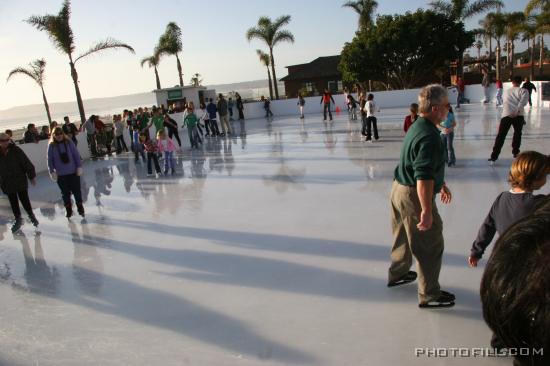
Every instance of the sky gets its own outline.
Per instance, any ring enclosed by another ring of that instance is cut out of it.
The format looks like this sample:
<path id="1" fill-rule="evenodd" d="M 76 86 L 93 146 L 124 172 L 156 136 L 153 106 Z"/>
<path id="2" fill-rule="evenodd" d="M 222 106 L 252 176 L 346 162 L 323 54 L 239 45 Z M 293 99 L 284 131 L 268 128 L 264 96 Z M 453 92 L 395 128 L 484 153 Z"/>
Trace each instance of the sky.
<path id="1" fill-rule="evenodd" d="M 135 50 L 135 54 L 122 50 L 111 50 L 81 60 L 77 63 L 81 92 L 84 99 L 106 97 L 152 91 L 155 87 L 154 70 L 141 67 L 139 62 L 143 57 L 150 56 L 167 23 L 176 21 L 183 31 L 183 51 L 181 55 L 185 84 L 196 73 L 201 73 L 204 85 L 247 81 L 267 78 L 265 68 L 259 62 L 255 50 L 267 48 L 259 41 L 246 41 L 246 30 L 256 25 L 258 18 L 265 15 L 275 18 L 281 15 L 291 15 L 292 19 L 286 29 L 292 32 L 295 38 L 295 44 L 283 43 L 274 48 L 277 79 L 283 78 L 287 73 L 285 66 L 308 62 L 318 57 L 339 54 L 344 44 L 352 39 L 357 28 L 357 16 L 350 8 L 342 8 L 343 0 L 206 0 L 73 0 L 71 22 L 75 37 L 76 55 L 85 51 L 95 42 L 111 37 L 131 45 Z M 74 101 L 74 88 L 66 55 L 56 50 L 46 34 L 35 29 L 23 21 L 32 15 L 58 14 L 63 0 L 0 0 L 0 110 L 22 105 L 42 103 L 40 88 L 28 77 L 16 75 L 7 84 L 4 80 L 13 68 L 23 66 L 38 58 L 45 58 L 47 63 L 45 89 L 49 102 Z M 394 14 L 428 7 L 428 0 L 378 0 L 377 14 Z M 159 71 L 162 87 L 178 85 L 178 79 L 175 56 L 162 59 Z M 505 11 L 522 11 L 528 0 L 505 0 Z M 476 28 L 480 16 L 467 21 L 467 28 Z"/>

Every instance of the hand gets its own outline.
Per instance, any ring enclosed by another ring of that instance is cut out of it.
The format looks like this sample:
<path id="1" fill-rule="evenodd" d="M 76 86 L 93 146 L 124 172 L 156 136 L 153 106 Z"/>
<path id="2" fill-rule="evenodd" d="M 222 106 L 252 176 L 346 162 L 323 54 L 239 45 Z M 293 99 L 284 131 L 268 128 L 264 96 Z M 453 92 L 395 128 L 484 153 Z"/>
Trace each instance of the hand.
<path id="1" fill-rule="evenodd" d="M 452 195 L 450 190 L 449 189 L 445 184 L 441 189 L 440 193 L 441 195 L 441 202 L 445 204 L 447 204 L 451 203 L 452 199 Z"/>
<path id="2" fill-rule="evenodd" d="M 433 217 L 431 212 L 428 212 L 422 211 L 420 217 L 420 221 L 417 225 L 417 228 L 421 231 L 425 231 L 429 230 L 432 226 L 433 222 Z"/>
<path id="3" fill-rule="evenodd" d="M 513 118 L 517 117 L 518 113 L 517 111 L 514 112 L 509 115 L 509 117 Z"/>
<path id="4" fill-rule="evenodd" d="M 31 179 L 31 184 L 32 186 L 36 186 L 36 178 L 32 178 L 34 179 Z"/>
<path id="5" fill-rule="evenodd" d="M 477 266 L 479 259 L 471 256 L 468 258 L 468 262 L 469 266 L 473 268 L 473 267 L 477 267 Z"/>
<path id="6" fill-rule="evenodd" d="M 76 171 L 76 175 L 79 176 L 81 176 L 83 173 L 83 169 L 82 167 L 78 167 Z"/>
<path id="7" fill-rule="evenodd" d="M 52 172 L 51 174 L 50 172 L 50 177 L 53 182 L 57 182 L 58 178 L 57 174 L 56 172 Z"/>

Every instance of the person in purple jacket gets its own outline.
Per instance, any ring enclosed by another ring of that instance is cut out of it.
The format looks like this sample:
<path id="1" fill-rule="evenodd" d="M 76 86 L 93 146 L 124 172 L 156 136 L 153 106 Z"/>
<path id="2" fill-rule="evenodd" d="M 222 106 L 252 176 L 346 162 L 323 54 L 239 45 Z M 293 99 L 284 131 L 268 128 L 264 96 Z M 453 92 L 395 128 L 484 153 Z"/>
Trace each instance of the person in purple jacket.
<path id="1" fill-rule="evenodd" d="M 47 153 L 48 159 L 48 169 L 52 180 L 57 183 L 61 191 L 63 200 L 66 210 L 66 217 L 70 218 L 73 213 L 72 209 L 71 194 L 75 195 L 74 196 L 78 212 L 84 218 L 84 209 L 82 199 L 80 180 L 80 176 L 83 172 L 82 167 L 82 161 L 79 153 L 75 145 L 67 135 L 66 136 L 61 127 L 56 127 L 51 135 Z"/>

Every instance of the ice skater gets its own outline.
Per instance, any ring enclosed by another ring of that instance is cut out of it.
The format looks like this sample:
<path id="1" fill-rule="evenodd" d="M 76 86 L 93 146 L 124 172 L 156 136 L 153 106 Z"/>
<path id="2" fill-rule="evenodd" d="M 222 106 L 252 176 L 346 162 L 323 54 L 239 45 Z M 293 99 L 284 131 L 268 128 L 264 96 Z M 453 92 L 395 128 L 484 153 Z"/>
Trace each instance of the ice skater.
<path id="1" fill-rule="evenodd" d="M 374 94 L 368 94 L 367 100 L 364 107 L 366 114 L 366 134 L 365 141 L 372 141 L 373 134 L 375 141 L 379 139 L 377 124 L 377 119 L 375 115 L 376 109 L 376 105 L 374 101 Z"/>
<path id="2" fill-rule="evenodd" d="M 510 127 L 513 127 L 514 131 L 512 143 L 512 151 L 514 158 L 519 154 L 521 143 L 522 129 L 525 123 L 524 114 L 524 108 L 528 101 L 528 92 L 525 88 L 520 88 L 521 81 L 521 77 L 515 76 L 512 80 L 512 87 L 504 92 L 504 100 L 502 116 L 493 148 L 492 154 L 488 160 L 492 165 L 497 160 L 499 156 L 506 137 Z"/>
<path id="3" fill-rule="evenodd" d="M 175 169 L 175 165 L 174 152 L 176 151 L 176 147 L 172 139 L 166 136 L 166 134 L 163 130 L 157 131 L 157 148 L 160 154 L 164 154 L 164 175 L 168 175 L 169 170 L 173 176 L 176 172 Z"/>
<path id="4" fill-rule="evenodd" d="M 332 121 L 333 120 L 331 110 L 331 101 L 334 105 L 336 103 L 335 102 L 329 90 L 325 88 L 324 92 L 321 99 L 320 104 L 323 104 L 323 110 L 324 120 L 326 123 L 327 119 L 327 112 L 328 110 L 329 120 Z"/>
<path id="5" fill-rule="evenodd" d="M 53 132 L 49 143 L 47 152 L 48 170 L 51 178 L 60 188 L 64 205 L 66 210 L 66 218 L 71 218 L 73 214 L 71 195 L 75 196 L 74 197 L 78 213 L 83 218 L 85 214 L 81 190 L 81 181 L 80 177 L 83 173 L 81 157 L 76 147 L 70 138 L 65 135 L 61 127 L 56 127 Z"/>
<path id="6" fill-rule="evenodd" d="M 152 167 L 152 163 L 154 163 L 155 169 L 155 175 L 158 179 L 161 173 L 161 169 L 159 164 L 158 153 L 157 155 L 158 150 L 157 145 L 153 143 L 146 132 L 141 132 L 139 136 L 140 142 L 142 144 L 147 156 L 147 177 L 153 176 Z"/>
<path id="7" fill-rule="evenodd" d="M 298 94 L 298 100 L 297 104 L 299 107 L 300 115 L 300 119 L 304 119 L 304 112 L 305 100 L 301 94 Z"/>
<path id="8" fill-rule="evenodd" d="M 357 115 L 356 111 L 357 107 L 357 103 L 351 94 L 348 94 L 347 98 L 347 102 L 348 110 L 350 115 L 350 119 L 353 120 L 357 120 Z"/>
<path id="9" fill-rule="evenodd" d="M 406 134 L 407 132 L 412 125 L 418 118 L 418 107 L 419 107 L 417 103 L 412 103 L 409 108 L 410 114 L 406 116 L 404 121 L 404 125 L 403 129 Z"/>
<path id="10" fill-rule="evenodd" d="M 35 168 L 23 150 L 11 142 L 10 137 L 4 133 L 0 133 L 0 186 L 2 190 L 8 197 L 14 217 L 14 222 L 11 228 L 12 233 L 18 233 L 24 222 L 22 218 L 19 203 L 20 201 L 27 213 L 29 219 L 34 226 L 38 227 L 38 221 L 34 215 L 28 193 L 28 180 L 34 187 L 36 184 L 36 175 Z"/>
<path id="11" fill-rule="evenodd" d="M 449 167 L 456 165 L 456 160 L 453 142 L 454 140 L 454 129 L 456 126 L 456 122 L 454 114 L 450 104 L 447 106 L 449 111 L 445 120 L 440 123 L 439 128 L 441 131 L 441 139 L 443 144 L 445 156 L 445 161 Z"/>

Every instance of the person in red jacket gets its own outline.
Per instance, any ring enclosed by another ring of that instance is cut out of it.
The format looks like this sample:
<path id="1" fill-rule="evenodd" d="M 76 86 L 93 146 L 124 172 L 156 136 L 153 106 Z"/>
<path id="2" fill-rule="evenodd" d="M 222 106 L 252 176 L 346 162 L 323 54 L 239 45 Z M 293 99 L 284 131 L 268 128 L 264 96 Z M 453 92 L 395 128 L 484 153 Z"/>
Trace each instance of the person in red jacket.
<path id="1" fill-rule="evenodd" d="M 418 109 L 419 107 L 417 103 L 412 103 L 410 106 L 410 114 L 405 117 L 404 124 L 404 132 L 406 133 L 411 126 L 416 120 L 418 117 Z"/>
<path id="2" fill-rule="evenodd" d="M 332 121 L 332 114 L 330 108 L 330 102 L 335 103 L 331 93 L 330 93 L 328 89 L 325 89 L 321 99 L 320 104 L 323 103 L 324 105 L 323 111 L 324 117 L 324 121 L 328 120 L 327 119 L 327 109 L 328 111 L 330 121 Z"/>

